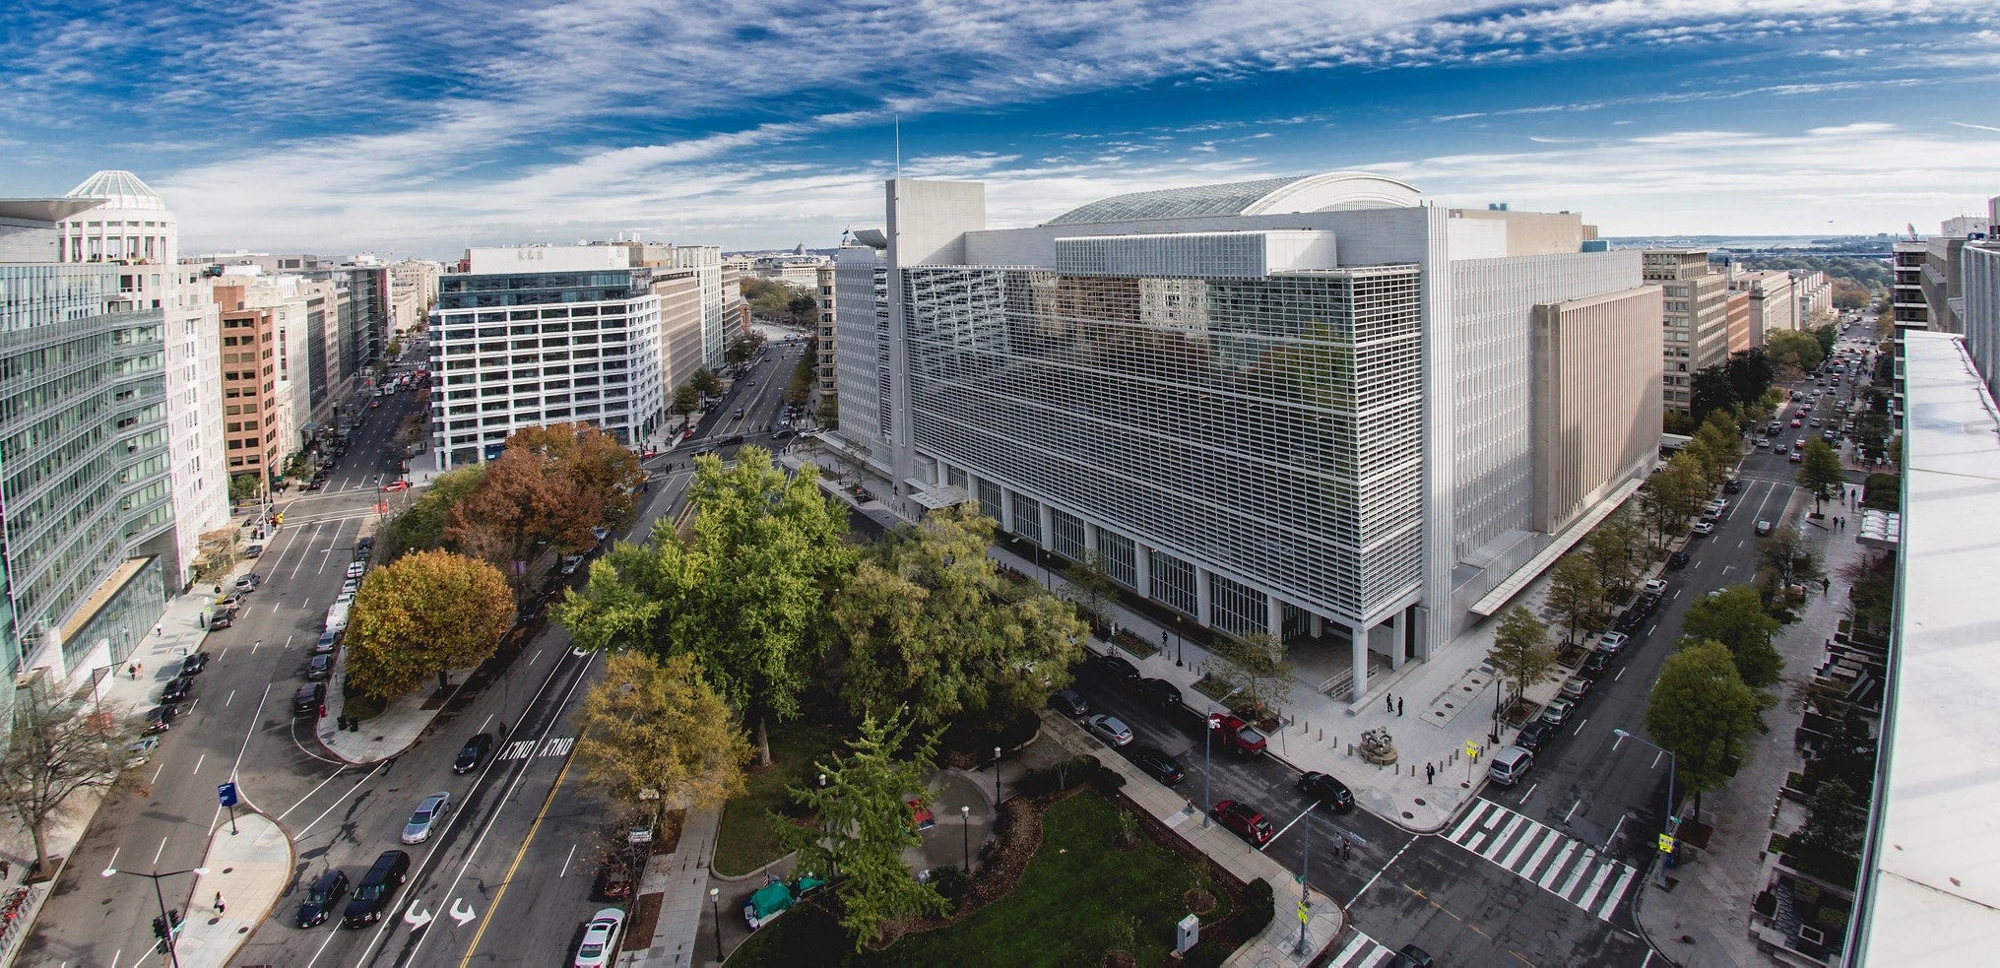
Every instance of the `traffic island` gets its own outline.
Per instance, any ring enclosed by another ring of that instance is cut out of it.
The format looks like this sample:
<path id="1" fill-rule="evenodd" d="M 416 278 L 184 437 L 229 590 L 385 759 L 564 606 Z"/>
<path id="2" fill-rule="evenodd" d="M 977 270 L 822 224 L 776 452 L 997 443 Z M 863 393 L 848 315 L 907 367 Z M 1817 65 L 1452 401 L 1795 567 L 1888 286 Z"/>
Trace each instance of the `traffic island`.
<path id="1" fill-rule="evenodd" d="M 227 965 L 258 924 L 272 914 L 293 874 L 293 850 L 288 837 L 278 824 L 260 814 L 239 812 L 232 821 L 224 818 L 212 834 L 203 866 L 209 873 L 198 876 L 182 911 L 184 922 L 176 948 L 183 968 Z"/>

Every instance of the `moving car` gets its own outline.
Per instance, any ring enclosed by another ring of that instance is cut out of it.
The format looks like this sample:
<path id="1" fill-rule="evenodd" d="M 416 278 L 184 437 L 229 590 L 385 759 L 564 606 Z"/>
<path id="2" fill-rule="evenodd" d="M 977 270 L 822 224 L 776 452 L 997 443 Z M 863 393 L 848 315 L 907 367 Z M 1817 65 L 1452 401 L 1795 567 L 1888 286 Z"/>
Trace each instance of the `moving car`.
<path id="1" fill-rule="evenodd" d="M 1308 771 L 1301 774 L 1297 784 L 1298 790 L 1337 813 L 1343 813 L 1352 809 L 1354 805 L 1352 790 L 1343 783 L 1330 775 L 1313 771 Z"/>
<path id="2" fill-rule="evenodd" d="M 389 850 L 382 853 L 361 880 L 343 913 L 343 925 L 347 927 L 360 927 L 378 920 L 387 909 L 396 889 L 406 881 L 410 862 L 409 854 L 399 850 Z"/>
<path id="3" fill-rule="evenodd" d="M 311 928 L 324 922 L 330 914 L 331 909 L 346 896 L 351 885 L 343 870 L 331 869 L 321 874 L 309 887 L 297 914 L 297 925 L 301 928 Z"/>
<path id="4" fill-rule="evenodd" d="M 455 760 L 453 770 L 457 774 L 464 774 L 476 769 L 493 746 L 494 738 L 491 734 L 483 732 L 470 738 L 459 752 Z"/>
<path id="5" fill-rule="evenodd" d="M 1767 520 L 1761 520 L 1756 523 L 1756 534 L 1759 536 L 1767 536 L 1771 534 L 1774 529 L 1773 523 Z"/>
<path id="6" fill-rule="evenodd" d="M 1269 842 L 1276 833 L 1267 819 L 1258 811 L 1246 804 L 1232 799 L 1225 799 L 1214 804 L 1210 814 L 1218 823 L 1237 834 L 1253 846 L 1260 847 Z"/>
<path id="7" fill-rule="evenodd" d="M 1048 707 L 1073 718 L 1085 716 L 1089 713 L 1090 706 L 1081 695 L 1070 689 L 1062 689 L 1051 694 L 1048 701 Z"/>
<path id="8" fill-rule="evenodd" d="M 1384 968 L 1430 968 L 1434 963 L 1431 955 L 1423 949 L 1414 944 L 1405 944 L 1388 962 L 1384 963 Z"/>
<path id="9" fill-rule="evenodd" d="M 1133 737 L 1131 730 L 1120 720 L 1112 716 L 1099 714 L 1091 716 L 1085 720 L 1086 729 L 1115 748 L 1132 743 Z"/>
<path id="10" fill-rule="evenodd" d="M 624 925 L 624 912 L 617 908 L 606 908 L 598 911 L 587 925 L 573 964 L 574 968 L 602 968 L 611 964 L 617 950 L 618 939 Z"/>
<path id="11" fill-rule="evenodd" d="M 395 492 L 406 491 L 410 489 L 411 485 L 409 481 L 399 479 L 382 486 L 381 489 L 384 492 Z"/>
<path id="12" fill-rule="evenodd" d="M 1155 780 L 1166 786 L 1174 786 L 1185 780 L 1185 772 L 1178 760 L 1163 751 L 1150 746 L 1136 746 L 1128 750 L 1127 755 L 1130 760 Z"/>
<path id="13" fill-rule="evenodd" d="M 431 834 L 438 818 L 449 811 L 451 798 L 448 791 L 439 791 L 426 797 L 416 808 L 401 834 L 401 842 L 407 845 L 419 844 L 425 842 Z"/>
<path id="14" fill-rule="evenodd" d="M 560 574 L 564 576 L 574 575 L 584 559 L 582 555 L 570 555 L 562 558 L 559 565 Z"/>

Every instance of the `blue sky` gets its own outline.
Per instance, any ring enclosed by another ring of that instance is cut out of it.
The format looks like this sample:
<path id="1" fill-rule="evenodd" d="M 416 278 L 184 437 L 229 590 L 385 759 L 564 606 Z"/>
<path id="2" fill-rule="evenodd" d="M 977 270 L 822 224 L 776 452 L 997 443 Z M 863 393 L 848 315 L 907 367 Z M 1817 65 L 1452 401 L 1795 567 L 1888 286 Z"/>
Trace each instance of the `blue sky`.
<path id="1" fill-rule="evenodd" d="M 1461 0 L 1201 0 L 1195 2 L 666 0 L 283 0 L 13 0 L 0 33 L 0 196 L 59 195 L 99 168 L 130 168 L 161 192 L 180 219 L 183 252 L 238 248 L 454 256 L 464 245 L 599 238 L 615 232 L 735 248 L 833 244 L 842 228 L 882 222 L 881 181 L 894 171 L 897 116 L 905 175 L 987 180 L 991 225 L 1035 224 L 1093 198 L 1125 191 L 1347 168 L 1400 176 L 1444 203 L 1580 211 L 1609 235 L 1875 233 L 1979 211 L 2000 188 L 2000 4 L 1990 0 L 1636 0 L 1500 4 Z"/>

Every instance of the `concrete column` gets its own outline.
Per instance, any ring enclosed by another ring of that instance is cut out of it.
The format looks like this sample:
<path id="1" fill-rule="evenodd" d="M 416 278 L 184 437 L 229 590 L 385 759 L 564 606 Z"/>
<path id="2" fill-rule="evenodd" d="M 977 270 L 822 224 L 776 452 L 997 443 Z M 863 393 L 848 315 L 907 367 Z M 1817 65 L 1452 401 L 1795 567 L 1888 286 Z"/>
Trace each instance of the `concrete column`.
<path id="1" fill-rule="evenodd" d="M 1086 521 L 1084 525 L 1084 538 L 1086 551 L 1091 552 L 1099 551 L 1098 527 Z"/>
<path id="2" fill-rule="evenodd" d="M 1015 524 L 1013 508 L 1013 493 L 1002 487 L 1001 494 L 1001 529 L 1011 534 L 1018 534 Z"/>
<path id="3" fill-rule="evenodd" d="M 1401 669 L 1406 660 L 1406 622 L 1407 608 L 1397 611 L 1392 618 L 1390 624 L 1393 641 L 1393 646 L 1390 654 L 1392 669 Z"/>
<path id="4" fill-rule="evenodd" d="M 1267 593 L 1267 606 L 1268 630 L 1273 639 L 1282 644 L 1284 640 L 1284 603 L 1277 595 Z"/>
<path id="5" fill-rule="evenodd" d="M 1152 598 L 1151 579 L 1151 547 L 1142 542 L 1135 542 L 1135 575 L 1136 589 L 1142 597 Z"/>
<path id="6" fill-rule="evenodd" d="M 1040 539 L 1038 543 L 1046 549 L 1053 549 L 1054 511 L 1053 506 L 1044 500 L 1038 505 L 1039 513 Z"/>
<path id="7" fill-rule="evenodd" d="M 1364 626 L 1357 625 L 1350 630 L 1353 671 L 1350 702 L 1358 702 L 1366 696 L 1368 689 L 1368 633 Z"/>
<path id="8" fill-rule="evenodd" d="M 1324 634 L 1324 618 L 1317 614 L 1310 614 L 1310 633 L 1314 638 L 1318 638 Z"/>
<path id="9" fill-rule="evenodd" d="M 1213 626 L 1212 575 L 1207 569 L 1196 566 L 1197 586 L 1197 621 L 1204 627 Z"/>

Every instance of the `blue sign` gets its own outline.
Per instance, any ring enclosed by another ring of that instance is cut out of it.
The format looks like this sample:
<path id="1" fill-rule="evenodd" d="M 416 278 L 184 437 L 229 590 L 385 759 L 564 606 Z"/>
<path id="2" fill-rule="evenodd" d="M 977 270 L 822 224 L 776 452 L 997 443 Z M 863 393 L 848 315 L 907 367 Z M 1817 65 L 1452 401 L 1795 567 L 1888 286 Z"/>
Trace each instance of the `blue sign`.
<path id="1" fill-rule="evenodd" d="M 218 785 L 217 789 L 221 807 L 232 807 L 238 803 L 238 795 L 236 785 L 230 781 Z"/>

